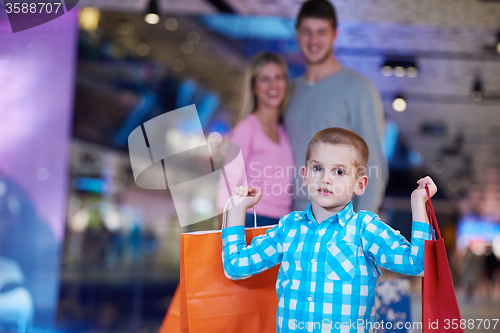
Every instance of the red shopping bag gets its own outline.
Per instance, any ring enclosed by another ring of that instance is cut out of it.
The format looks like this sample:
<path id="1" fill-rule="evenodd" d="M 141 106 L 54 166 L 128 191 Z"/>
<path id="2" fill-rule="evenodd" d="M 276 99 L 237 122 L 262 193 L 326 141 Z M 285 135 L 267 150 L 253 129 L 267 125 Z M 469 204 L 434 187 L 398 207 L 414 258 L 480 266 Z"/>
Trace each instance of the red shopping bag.
<path id="1" fill-rule="evenodd" d="M 181 235 L 181 263 L 180 282 L 161 327 L 160 333 L 256 333 L 275 333 L 277 300 L 275 286 L 279 265 L 273 268 L 244 280 L 234 281 L 227 278 L 224 274 L 222 262 L 222 252 L 221 231 L 205 231 L 201 232 L 185 233 Z M 246 238 L 248 243 L 256 236 L 263 234 L 272 227 L 246 228 Z"/>
<path id="2" fill-rule="evenodd" d="M 431 227 L 432 240 L 425 240 L 424 272 L 423 283 L 422 308 L 423 332 L 459 332 L 463 333 L 465 329 L 461 328 L 461 317 L 452 279 L 446 252 L 444 240 L 441 235 L 437 220 L 430 197 L 429 189 L 426 187 L 429 198 L 426 205 Z M 432 229 L 435 230 L 436 238 Z"/>

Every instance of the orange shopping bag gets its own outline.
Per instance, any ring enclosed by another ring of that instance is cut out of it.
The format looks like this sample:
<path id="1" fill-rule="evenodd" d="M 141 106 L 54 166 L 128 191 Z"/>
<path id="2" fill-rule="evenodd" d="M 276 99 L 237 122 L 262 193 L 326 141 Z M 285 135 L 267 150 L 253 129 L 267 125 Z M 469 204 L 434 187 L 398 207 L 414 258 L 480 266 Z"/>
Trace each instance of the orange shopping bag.
<path id="1" fill-rule="evenodd" d="M 445 248 L 444 240 L 441 236 L 436 216 L 432 205 L 428 188 L 426 188 L 429 198 L 427 202 L 427 211 L 431 227 L 432 240 L 425 240 L 424 272 L 423 285 L 422 306 L 423 332 L 464 332 L 463 326 L 461 322 L 461 317 L 451 275 Z M 437 235 L 436 240 L 432 228 Z"/>
<path id="2" fill-rule="evenodd" d="M 178 286 L 174 294 L 168 309 L 161 326 L 159 333 L 181 333 L 181 325 L 180 302 L 180 286 Z"/>
<path id="3" fill-rule="evenodd" d="M 222 263 L 222 251 L 221 230 L 186 233 L 181 234 L 181 257 L 180 282 L 159 333 L 257 333 L 276 333 L 276 310 L 278 303 L 275 286 L 279 265 L 273 268 L 244 280 L 232 281 L 225 276 Z M 273 226 L 246 228 L 246 239 L 248 244 L 255 237 L 263 234 Z"/>

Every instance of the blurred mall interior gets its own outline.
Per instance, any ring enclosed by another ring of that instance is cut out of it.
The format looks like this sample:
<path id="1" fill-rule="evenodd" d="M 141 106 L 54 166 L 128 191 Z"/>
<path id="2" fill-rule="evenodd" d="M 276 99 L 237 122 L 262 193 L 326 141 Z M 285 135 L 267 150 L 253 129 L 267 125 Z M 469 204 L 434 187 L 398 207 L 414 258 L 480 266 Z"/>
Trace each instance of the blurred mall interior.
<path id="1" fill-rule="evenodd" d="M 3 7 L 0 3 L 0 332 L 158 332 L 179 280 L 179 237 L 182 232 L 217 229 L 217 220 L 213 217 L 215 194 L 203 193 L 194 201 L 186 203 L 202 222 L 181 228 L 170 191 L 138 188 L 134 180 L 128 150 L 128 134 L 143 123 L 173 109 L 195 104 L 205 136 L 228 133 L 241 106 L 243 75 L 250 58 L 261 51 L 277 52 L 286 59 L 291 79 L 303 75 L 305 68 L 295 37 L 295 19 L 301 0 L 157 0 L 159 16 L 145 19 L 150 0 L 82 0 L 74 10 L 46 24 L 13 34 Z M 390 177 L 380 214 L 384 221 L 410 238 L 411 231 L 410 195 L 419 176 L 432 175 L 440 189 L 434 203 L 446 246 L 463 318 L 500 319 L 500 0 L 400 0 L 335 0 L 340 23 L 334 52 L 341 63 L 370 79 L 381 93 L 386 121 L 384 150 L 390 166 Z M 411 320 L 420 320 L 420 279 L 385 274 L 383 280 L 400 279 L 410 282 Z M 186 139 L 189 131 L 178 128 L 177 139 Z"/>

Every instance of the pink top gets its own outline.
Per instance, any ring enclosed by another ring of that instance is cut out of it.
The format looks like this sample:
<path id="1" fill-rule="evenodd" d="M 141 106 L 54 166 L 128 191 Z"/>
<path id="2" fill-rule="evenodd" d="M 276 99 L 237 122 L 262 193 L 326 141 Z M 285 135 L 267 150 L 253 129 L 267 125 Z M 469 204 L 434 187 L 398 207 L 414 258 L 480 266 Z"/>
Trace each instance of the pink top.
<path id="1" fill-rule="evenodd" d="M 234 127 L 226 140 L 236 144 L 240 147 L 244 162 L 244 168 L 234 168 L 225 170 L 230 184 L 237 184 L 244 185 L 244 175 L 246 170 L 247 182 L 248 186 L 262 189 L 264 195 L 255 207 L 256 214 L 274 218 L 282 217 L 290 212 L 292 201 L 292 183 L 294 175 L 294 163 L 291 145 L 287 134 L 283 126 L 279 125 L 279 144 L 271 140 L 264 132 L 260 121 L 254 114 L 250 114 Z M 224 207 L 227 190 L 224 182 L 221 178 L 219 185 L 218 207 Z"/>

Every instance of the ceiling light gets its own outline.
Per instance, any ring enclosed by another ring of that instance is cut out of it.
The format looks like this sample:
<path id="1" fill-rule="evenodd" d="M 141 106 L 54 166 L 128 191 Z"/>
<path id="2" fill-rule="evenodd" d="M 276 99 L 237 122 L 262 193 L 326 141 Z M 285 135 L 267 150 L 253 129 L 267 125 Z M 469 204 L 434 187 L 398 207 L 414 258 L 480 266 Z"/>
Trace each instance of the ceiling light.
<path id="1" fill-rule="evenodd" d="M 400 66 L 396 66 L 394 69 L 394 75 L 397 77 L 404 77 L 406 75 L 406 71 L 404 67 Z"/>
<path id="2" fill-rule="evenodd" d="M 410 78 L 414 78 L 418 76 L 418 69 L 415 67 L 408 67 L 406 70 L 406 75 Z"/>
<path id="3" fill-rule="evenodd" d="M 398 112 L 402 112 L 406 110 L 407 106 L 406 100 L 405 100 L 403 96 L 399 95 L 397 96 L 396 96 L 392 104 L 393 109 Z"/>
<path id="4" fill-rule="evenodd" d="M 381 69 L 381 74 L 384 76 L 388 77 L 393 75 L 393 68 L 390 66 L 383 66 Z"/>
<path id="5" fill-rule="evenodd" d="M 393 75 L 397 77 L 406 77 L 413 78 L 418 76 L 418 70 L 417 65 L 415 60 L 411 58 L 410 59 L 393 56 L 389 56 L 386 60 L 381 67 L 380 71 L 382 75 L 388 77 Z"/>
<path id="6" fill-rule="evenodd" d="M 146 14 L 144 18 L 147 23 L 150 24 L 157 24 L 160 20 L 159 14 L 157 1 L 155 0 L 150 0 Z"/>
<path id="7" fill-rule="evenodd" d="M 471 94 L 471 99 L 478 102 L 482 100 L 484 96 L 483 90 L 482 87 L 482 83 L 480 79 L 476 79 L 474 82 L 473 87 Z"/>

